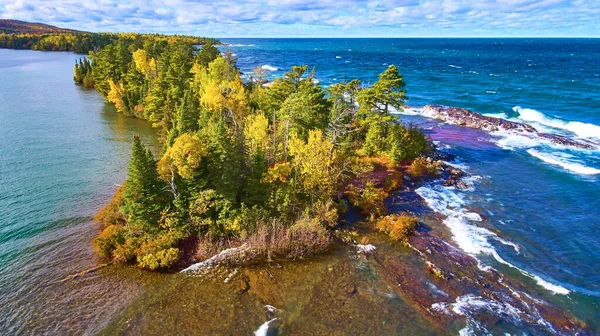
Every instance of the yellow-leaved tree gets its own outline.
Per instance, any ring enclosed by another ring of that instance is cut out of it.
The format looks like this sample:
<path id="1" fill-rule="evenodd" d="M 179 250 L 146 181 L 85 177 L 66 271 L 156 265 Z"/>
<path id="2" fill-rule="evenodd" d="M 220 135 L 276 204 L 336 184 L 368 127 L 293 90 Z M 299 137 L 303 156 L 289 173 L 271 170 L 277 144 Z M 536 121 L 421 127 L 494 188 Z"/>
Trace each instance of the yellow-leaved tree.
<path id="1" fill-rule="evenodd" d="M 208 154 L 207 145 L 199 139 L 198 135 L 192 135 L 188 133 L 184 133 L 175 140 L 172 146 L 168 148 L 161 159 L 158 163 L 158 169 L 159 173 L 169 184 L 174 198 L 178 198 L 178 191 L 174 181 L 177 174 L 183 178 L 193 178 L 196 170 L 200 165 L 201 159 Z"/>
<path id="2" fill-rule="evenodd" d="M 250 111 L 248 96 L 244 84 L 232 62 L 222 57 L 218 57 L 206 68 L 197 64 L 190 70 L 194 73 L 193 82 L 194 89 L 199 93 L 200 98 L 200 102 L 206 109 L 212 113 L 213 117 L 223 117 L 230 122 L 237 129 L 244 118 Z"/>
<path id="3" fill-rule="evenodd" d="M 132 53 L 133 59 L 135 63 L 136 69 L 146 76 L 148 78 L 155 78 L 157 75 L 156 59 L 152 58 L 148 58 L 147 51 L 143 49 L 139 49 Z"/>
<path id="4" fill-rule="evenodd" d="M 258 153 L 266 154 L 270 146 L 269 139 L 269 122 L 263 113 L 256 113 L 248 116 L 245 121 L 244 130 L 244 135 L 245 143 L 251 155 Z"/>
<path id="5" fill-rule="evenodd" d="M 110 91 L 109 91 L 107 96 L 107 100 L 115 105 L 117 111 L 122 113 L 126 112 L 126 106 L 123 100 L 123 96 L 125 91 L 122 84 L 119 83 L 112 80 L 109 80 Z"/>
<path id="6" fill-rule="evenodd" d="M 340 173 L 339 169 L 336 164 L 336 157 L 333 145 L 327 138 L 323 136 L 322 130 L 317 129 L 310 131 L 306 142 L 294 135 L 290 141 L 289 148 L 292 158 L 291 162 L 294 169 L 297 180 L 306 194 L 310 196 L 313 200 L 320 200 L 324 201 L 333 195 Z"/>

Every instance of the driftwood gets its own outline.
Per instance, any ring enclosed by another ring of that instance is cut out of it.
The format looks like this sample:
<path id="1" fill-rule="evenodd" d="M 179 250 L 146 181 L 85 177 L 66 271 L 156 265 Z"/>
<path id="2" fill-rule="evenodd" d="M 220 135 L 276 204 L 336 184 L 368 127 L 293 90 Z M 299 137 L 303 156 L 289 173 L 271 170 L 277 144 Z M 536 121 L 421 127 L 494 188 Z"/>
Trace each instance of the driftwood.
<path id="1" fill-rule="evenodd" d="M 102 268 L 106 267 L 110 265 L 110 263 L 105 263 L 86 270 L 80 272 L 75 274 L 72 274 L 60 280 L 59 280 L 52 282 L 52 284 L 61 283 L 63 283 L 74 279 L 94 272 Z"/>

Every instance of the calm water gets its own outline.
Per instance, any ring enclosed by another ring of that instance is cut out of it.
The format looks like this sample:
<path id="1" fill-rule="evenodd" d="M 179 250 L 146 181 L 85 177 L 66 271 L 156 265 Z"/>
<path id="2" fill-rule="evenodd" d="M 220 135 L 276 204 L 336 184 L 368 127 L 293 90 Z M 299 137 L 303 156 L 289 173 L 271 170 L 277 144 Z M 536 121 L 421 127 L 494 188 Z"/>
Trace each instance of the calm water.
<path id="1" fill-rule="evenodd" d="M 94 275 L 81 282 L 58 284 L 51 283 L 96 265 L 90 243 L 97 231 L 92 221 L 93 214 L 111 197 L 116 185 L 125 178 L 132 135 L 138 132 L 148 144 L 155 144 L 154 133 L 146 123 L 117 114 L 97 92 L 86 90 L 73 84 L 72 69 L 75 59 L 81 57 L 70 53 L 0 50 L 0 334 L 80 333 L 85 330 L 92 331 L 113 312 L 131 299 L 137 285 L 134 281 L 117 282 L 106 276 Z"/>
<path id="2" fill-rule="evenodd" d="M 597 328 L 600 317 L 600 240 L 597 235 L 600 225 L 600 145 L 594 150 L 576 150 L 552 145 L 540 140 L 507 134 L 491 134 L 467 130 L 408 115 L 401 118 L 422 123 L 434 139 L 442 142 L 441 147 L 457 155 L 464 168 L 473 175 L 473 190 L 465 192 L 428 186 L 419 190 L 431 206 L 450 216 L 449 225 L 459 246 L 494 268 L 531 280 L 531 287 L 552 301 L 570 309 Z M 229 49 L 237 55 L 239 67 L 248 74 L 259 65 L 271 77 L 280 76 L 293 65 L 307 64 L 315 67 L 316 77 L 325 86 L 333 82 L 357 78 L 371 84 L 389 64 L 398 65 L 405 78 L 411 109 L 404 114 L 418 114 L 418 107 L 432 103 L 468 108 L 482 113 L 528 123 L 542 131 L 600 142 L 600 39 L 336 39 L 332 40 L 314 39 L 231 39 Z M 487 221 L 472 221 L 462 215 L 467 208 L 475 208 Z M 449 213 L 447 205 L 458 210 Z"/>
<path id="3" fill-rule="evenodd" d="M 52 284 L 56 280 L 96 265 L 90 245 L 97 229 L 90 219 L 125 177 L 132 135 L 139 132 L 146 143 L 156 146 L 154 133 L 145 122 L 118 115 L 98 94 L 72 84 L 72 67 L 77 54 L 0 50 L 0 247 L 0 334 L 76 334 L 96 332 L 126 306 L 131 317 L 146 310 L 155 323 L 134 329 L 130 333 L 166 333 L 174 326 L 189 325 L 191 334 L 210 304 L 203 301 L 203 294 L 215 300 L 222 294 L 208 292 L 193 279 L 165 278 L 127 268 L 111 268 L 65 284 Z M 508 134 L 490 134 L 444 125 L 410 114 L 401 118 L 421 123 L 442 148 L 456 154 L 467 171 L 474 175 L 470 192 L 426 186 L 419 191 L 433 207 L 453 218 L 448 224 L 458 245 L 477 257 L 486 265 L 520 278 L 544 298 L 571 311 L 600 331 L 600 240 L 596 237 L 600 224 L 600 150 L 582 151 L 552 146 L 537 139 L 525 139 Z M 245 39 L 228 41 L 239 58 L 238 65 L 248 74 L 255 66 L 264 66 L 272 78 L 294 65 L 305 64 L 316 67 L 316 76 L 324 85 L 354 77 L 372 83 L 388 64 L 397 64 L 405 76 L 413 114 L 426 103 L 448 104 L 527 122 L 545 131 L 592 139 L 600 138 L 600 40 L 311 40 Z M 355 282 L 381 286 L 373 275 L 345 271 L 349 262 L 317 258 L 311 265 L 292 266 L 304 274 L 316 266 L 315 277 L 297 277 L 325 284 L 332 280 L 322 276 L 333 264 Z M 240 324 L 218 332 L 253 331 L 265 320 L 263 308 L 253 301 L 241 310 L 246 318 L 233 316 Z M 297 326 L 316 321 L 301 314 L 312 311 L 309 303 L 291 301 Z M 242 304 L 226 296 L 217 309 L 225 321 L 229 318 L 227 307 Z M 372 302 L 373 307 L 409 311 L 399 298 L 393 303 Z M 129 305 L 155 277 L 163 285 Z M 472 221 L 465 217 L 466 210 L 479 212 L 485 221 Z M 359 312 L 359 306 L 349 308 L 357 318 L 369 318 L 369 312 Z M 293 290 L 298 299 L 306 296 L 305 285 Z M 419 333 L 418 326 L 390 330 Z M 417 317 L 410 311 L 404 324 Z M 197 295 L 182 295 L 188 289 Z M 322 293 L 310 293 L 318 300 Z"/>

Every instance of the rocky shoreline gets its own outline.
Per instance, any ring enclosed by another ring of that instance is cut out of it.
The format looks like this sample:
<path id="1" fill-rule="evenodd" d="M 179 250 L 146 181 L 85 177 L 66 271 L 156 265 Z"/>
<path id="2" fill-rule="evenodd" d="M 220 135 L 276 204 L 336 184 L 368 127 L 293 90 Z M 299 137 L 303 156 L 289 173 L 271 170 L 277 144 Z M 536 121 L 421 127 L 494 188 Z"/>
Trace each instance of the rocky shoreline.
<path id="1" fill-rule="evenodd" d="M 490 132 L 507 131 L 520 133 L 527 136 L 543 138 L 553 143 L 565 146 L 587 149 L 594 148 L 594 145 L 585 140 L 577 139 L 561 135 L 540 132 L 530 125 L 498 118 L 486 116 L 476 112 L 461 108 L 436 105 L 426 105 L 422 110 L 422 114 L 427 117 L 438 119 L 445 122 L 457 125 Z"/>
<path id="2" fill-rule="evenodd" d="M 421 220 L 419 228 L 403 247 L 375 230 L 373 224 L 366 222 L 350 223 L 343 228 L 337 236 L 357 252 L 394 291 L 424 318 L 442 332 L 452 329 L 462 328 L 484 330 L 488 326 L 507 323 L 518 328 L 524 327 L 542 334 L 568 334 L 589 335 L 593 334 L 584 323 L 569 313 L 553 306 L 534 293 L 526 291 L 527 286 L 520 280 L 504 275 L 489 267 L 482 267 L 477 260 L 454 245 L 448 235 L 447 229 L 442 222 L 443 215 L 431 211 L 415 190 L 423 184 L 432 181 L 408 178 L 399 194 L 404 194 L 403 202 L 414 203 L 406 208 Z M 256 267 L 269 267 L 259 265 L 246 267 L 225 280 L 232 284 L 235 295 L 254 295 L 271 297 L 262 292 L 273 290 L 264 288 L 263 280 L 251 280 L 261 276 L 252 270 Z M 437 152 L 426 161 L 434 163 L 439 167 L 436 183 L 459 189 L 465 189 L 470 187 L 465 180 L 467 173 L 445 162 L 453 158 Z M 220 263 L 227 265 L 233 260 L 242 259 L 245 252 L 242 248 L 228 250 L 208 261 L 185 270 L 205 275 L 212 273 L 211 268 Z M 344 292 L 345 297 L 351 297 L 368 289 L 355 282 L 336 289 Z M 287 328 L 290 324 L 280 321 L 269 328 Z M 292 266 L 282 260 L 278 267 L 284 268 Z M 261 304 L 269 305 L 274 303 L 267 300 Z M 196 272 L 204 266 L 209 268 Z"/>

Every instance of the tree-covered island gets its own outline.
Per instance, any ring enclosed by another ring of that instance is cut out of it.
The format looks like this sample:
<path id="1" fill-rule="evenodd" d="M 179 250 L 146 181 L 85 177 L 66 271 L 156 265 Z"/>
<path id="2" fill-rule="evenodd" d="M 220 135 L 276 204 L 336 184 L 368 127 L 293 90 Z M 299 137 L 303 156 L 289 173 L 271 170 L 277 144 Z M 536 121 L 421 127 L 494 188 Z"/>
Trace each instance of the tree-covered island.
<path id="1" fill-rule="evenodd" d="M 99 254 L 116 262 L 135 261 L 139 267 L 151 269 L 169 267 L 181 258 L 181 241 L 194 241 L 200 257 L 208 257 L 226 247 L 244 245 L 247 261 L 276 257 L 296 258 L 327 249 L 341 213 L 345 211 L 348 201 L 374 220 L 385 214 L 384 200 L 389 191 L 402 184 L 402 175 L 394 170 L 400 165 L 413 161 L 431 149 L 423 130 L 397 122 L 391 111 L 402 108 L 406 99 L 403 79 L 396 66 L 389 66 L 372 87 L 365 87 L 357 80 L 335 84 L 325 90 L 314 78 L 314 73 L 305 66 L 295 66 L 282 77 L 264 86 L 264 74 L 258 68 L 249 81 L 244 83 L 232 55 L 222 55 L 210 41 L 198 51 L 190 40 L 155 36 L 121 36 L 116 42 L 90 54 L 91 63 L 85 59 L 75 66 L 75 80 L 94 87 L 114 104 L 119 112 L 147 120 L 154 125 L 164 146 L 163 154 L 157 158 L 135 137 L 127 178 L 109 203 L 96 216 L 103 229 L 94 243 Z M 408 232 L 415 223 L 400 217 L 395 225 L 383 226 L 386 231 Z M 372 178 L 376 170 L 385 172 L 380 180 Z M 427 165 L 423 160 L 417 160 L 419 166 Z"/>
<path id="2" fill-rule="evenodd" d="M 133 262 L 146 269 L 171 268 L 187 252 L 188 257 L 182 263 L 205 259 L 231 246 L 244 246 L 243 263 L 278 257 L 296 258 L 327 250 L 340 217 L 350 204 L 360 209 L 378 228 L 400 241 L 415 228 L 416 220 L 402 215 L 386 216 L 384 201 L 390 191 L 402 186 L 404 169 L 412 163 L 411 172 L 417 176 L 436 169 L 422 158 L 433 148 L 421 129 L 401 123 L 391 112 L 402 109 L 406 99 L 405 84 L 397 66 L 389 66 L 372 86 L 366 86 L 356 79 L 322 88 L 307 65 L 294 67 L 282 77 L 266 84 L 264 72 L 259 68 L 244 81 L 233 56 L 217 50 L 218 40 L 188 36 L 126 33 L 87 33 L 10 20 L 0 34 L 0 47 L 86 53 L 74 66 L 74 82 L 96 89 L 123 114 L 147 120 L 156 128 L 164 148 L 158 158 L 135 136 L 126 181 L 117 189 L 113 198 L 96 216 L 102 230 L 94 242 L 95 251 L 113 262 Z"/>

